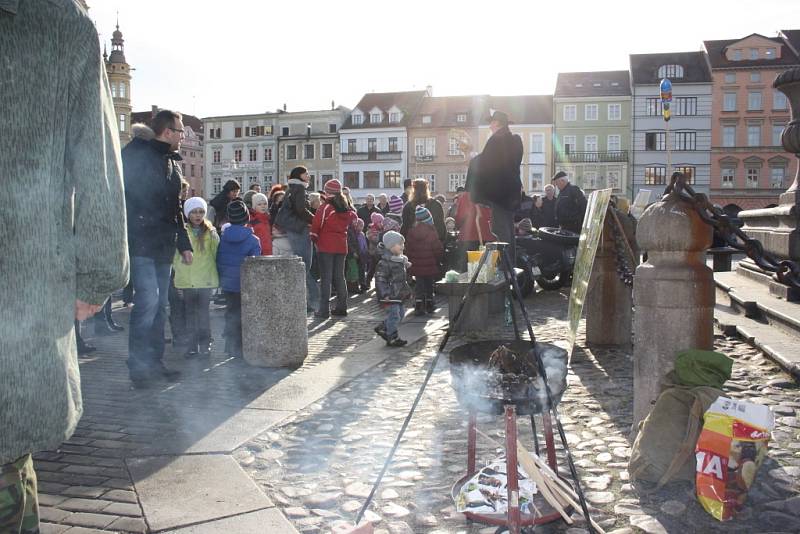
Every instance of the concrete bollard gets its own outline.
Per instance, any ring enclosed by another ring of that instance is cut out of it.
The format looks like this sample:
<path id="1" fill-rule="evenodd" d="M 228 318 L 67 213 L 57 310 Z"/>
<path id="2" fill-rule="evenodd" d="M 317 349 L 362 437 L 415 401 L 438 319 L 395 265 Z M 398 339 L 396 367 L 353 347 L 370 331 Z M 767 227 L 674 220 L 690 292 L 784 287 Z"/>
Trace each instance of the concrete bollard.
<path id="1" fill-rule="evenodd" d="M 592 270 L 586 302 L 586 340 L 588 345 L 629 347 L 632 341 L 632 292 L 618 277 L 614 235 L 611 228 L 614 223 L 610 213 L 606 216 L 600 243 Z M 619 213 L 620 218 L 625 216 Z M 632 259 L 631 266 L 635 265 Z"/>
<path id="2" fill-rule="evenodd" d="M 661 391 L 663 377 L 673 369 L 677 352 L 693 348 L 711 350 L 713 346 L 713 316 L 715 301 L 715 290 L 712 270 L 706 266 L 706 251 L 712 244 L 713 229 L 704 223 L 689 204 L 670 195 L 666 200 L 654 203 L 642 214 L 637 227 L 637 241 L 642 251 L 646 251 L 648 259 L 636 269 L 633 292 L 634 308 L 634 398 L 633 431 L 637 431 L 639 422 L 647 416 Z"/>
<path id="3" fill-rule="evenodd" d="M 246 258 L 241 271 L 243 349 L 245 361 L 252 365 L 262 367 L 300 367 L 308 353 L 308 335 L 306 317 L 306 299 L 305 266 L 299 257 L 258 256 Z"/>

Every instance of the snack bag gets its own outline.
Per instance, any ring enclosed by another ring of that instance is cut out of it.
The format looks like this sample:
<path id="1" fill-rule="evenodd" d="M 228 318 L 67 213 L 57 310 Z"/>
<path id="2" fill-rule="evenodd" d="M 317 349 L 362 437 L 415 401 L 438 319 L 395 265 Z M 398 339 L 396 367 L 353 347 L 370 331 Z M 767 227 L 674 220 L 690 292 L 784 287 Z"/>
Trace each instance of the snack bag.
<path id="1" fill-rule="evenodd" d="M 720 521 L 730 521 L 743 506 L 758 469 L 767 453 L 767 446 L 774 423 L 774 416 L 767 406 L 727 398 L 719 397 L 704 414 L 704 424 L 696 445 L 696 490 L 699 501 L 706 511 Z"/>
<path id="2" fill-rule="evenodd" d="M 482 469 L 463 485 L 456 497 L 456 508 L 459 513 L 468 512 L 486 514 L 505 514 L 508 509 L 508 496 L 506 466 L 506 458 L 498 458 Z M 537 491 L 535 482 L 527 476 L 522 467 L 518 465 L 519 505 L 521 513 L 534 515 L 533 496 Z"/>

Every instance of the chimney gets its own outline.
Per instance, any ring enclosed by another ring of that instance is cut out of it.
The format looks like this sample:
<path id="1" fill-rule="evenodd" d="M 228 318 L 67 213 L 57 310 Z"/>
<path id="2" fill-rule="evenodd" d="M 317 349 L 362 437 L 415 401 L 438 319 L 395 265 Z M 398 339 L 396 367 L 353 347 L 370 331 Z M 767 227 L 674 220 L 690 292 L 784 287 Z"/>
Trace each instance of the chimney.
<path id="1" fill-rule="evenodd" d="M 151 117 L 153 118 L 157 115 L 158 111 L 159 111 L 158 106 L 154 105 L 152 105 L 151 108 Z"/>
<path id="2" fill-rule="evenodd" d="M 283 111 L 285 112 L 287 110 L 287 106 L 285 102 L 283 105 Z"/>
<path id="3" fill-rule="evenodd" d="M 335 108 L 335 103 L 333 99 L 331 102 L 331 110 L 334 110 Z"/>
<path id="4" fill-rule="evenodd" d="M 433 95 L 433 89 L 432 85 L 427 85 L 426 88 L 426 93 L 428 97 L 432 97 Z"/>

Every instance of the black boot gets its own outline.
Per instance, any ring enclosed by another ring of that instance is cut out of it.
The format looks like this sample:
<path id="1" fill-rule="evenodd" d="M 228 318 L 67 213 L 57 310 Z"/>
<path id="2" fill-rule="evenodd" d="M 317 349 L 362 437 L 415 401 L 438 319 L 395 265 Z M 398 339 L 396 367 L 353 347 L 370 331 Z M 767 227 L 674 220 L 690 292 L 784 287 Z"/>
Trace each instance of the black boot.
<path id="1" fill-rule="evenodd" d="M 425 312 L 428 314 L 433 314 L 435 311 L 435 300 L 433 296 L 430 296 L 425 298 Z"/>
<path id="2" fill-rule="evenodd" d="M 425 314 L 425 303 L 424 299 L 418 299 L 415 301 L 414 314 L 414 315 L 419 316 L 421 316 Z"/>

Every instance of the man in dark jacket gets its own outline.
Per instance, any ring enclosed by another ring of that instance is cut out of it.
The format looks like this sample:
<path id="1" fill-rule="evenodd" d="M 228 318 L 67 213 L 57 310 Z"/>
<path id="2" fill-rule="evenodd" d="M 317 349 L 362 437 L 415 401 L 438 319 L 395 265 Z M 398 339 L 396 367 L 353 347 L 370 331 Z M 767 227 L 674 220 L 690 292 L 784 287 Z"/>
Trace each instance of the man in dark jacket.
<path id="1" fill-rule="evenodd" d="M 568 178 L 565 172 L 560 171 L 553 177 L 552 181 L 559 190 L 559 194 L 556 203 L 556 219 L 560 228 L 578 233 L 580 234 L 584 216 L 587 206 L 587 201 L 584 192 L 578 187 L 570 183 Z"/>
<path id="2" fill-rule="evenodd" d="M 542 226 L 549 227 L 556 227 L 556 217 L 555 213 L 556 205 L 555 186 L 551 184 L 547 184 L 544 189 L 545 195 L 542 199 L 542 205 L 540 209 L 540 214 Z"/>
<path id="3" fill-rule="evenodd" d="M 150 380 L 160 375 L 171 381 L 177 380 L 179 373 L 167 369 L 162 362 L 164 347 L 164 328 L 172 262 L 177 248 L 185 264 L 191 264 L 193 258 L 192 249 L 184 224 L 184 219 L 180 206 L 181 176 L 179 148 L 184 135 L 182 116 L 178 113 L 163 109 L 152 119 L 152 138 L 136 137 L 122 150 L 122 156 L 128 224 L 128 237 L 131 259 L 131 276 L 134 288 L 134 308 L 130 317 L 128 366 L 131 379 L 137 387 L 144 386 Z"/>
<path id="4" fill-rule="evenodd" d="M 523 152 L 523 145 L 520 136 L 510 132 L 508 115 L 501 111 L 495 111 L 491 118 L 490 127 L 492 135 L 487 142 L 482 153 L 474 177 L 470 182 L 469 175 L 466 186 L 473 202 L 490 206 L 492 213 L 491 227 L 498 240 L 510 244 L 511 262 L 515 262 L 515 247 L 514 214 L 519 205 L 522 186 L 520 175 L 520 168 Z"/>
<path id="5" fill-rule="evenodd" d="M 375 196 L 369 193 L 366 197 L 365 204 L 358 208 L 357 213 L 358 217 L 364 222 L 365 231 L 371 223 L 371 213 L 381 213 L 381 210 L 375 206 Z"/>

